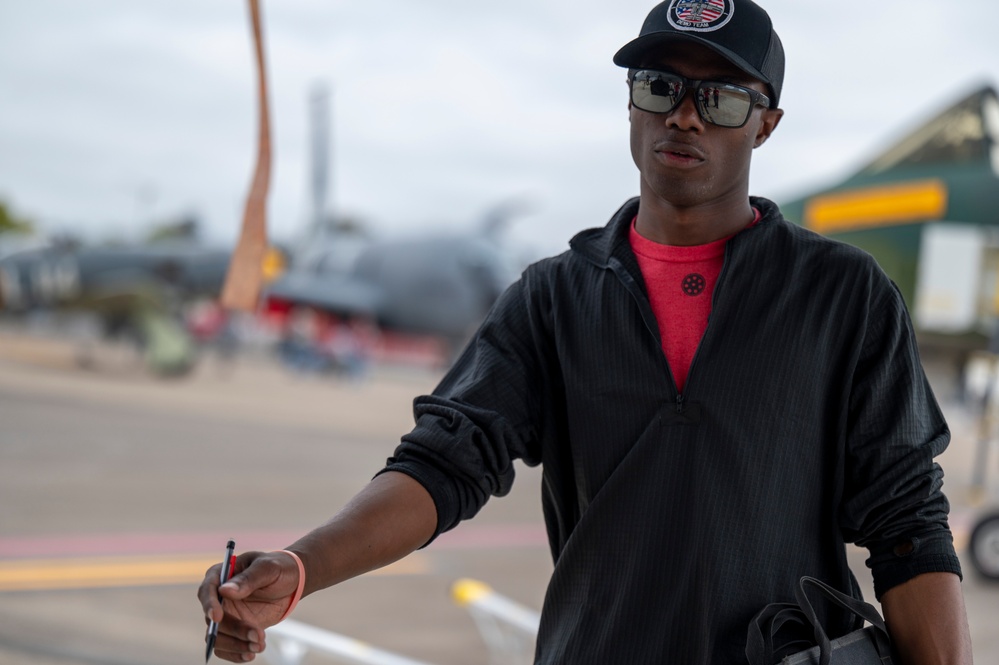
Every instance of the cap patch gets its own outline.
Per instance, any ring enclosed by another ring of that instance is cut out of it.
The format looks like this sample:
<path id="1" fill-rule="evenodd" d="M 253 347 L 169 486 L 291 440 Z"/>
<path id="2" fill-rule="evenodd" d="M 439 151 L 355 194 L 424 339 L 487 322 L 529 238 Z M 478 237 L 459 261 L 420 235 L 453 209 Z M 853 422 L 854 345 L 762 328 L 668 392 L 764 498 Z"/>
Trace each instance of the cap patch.
<path id="1" fill-rule="evenodd" d="M 667 15 L 669 23 L 675 28 L 682 31 L 711 32 L 719 29 L 728 23 L 734 13 L 734 6 L 732 0 L 672 0 L 668 8 Z"/>

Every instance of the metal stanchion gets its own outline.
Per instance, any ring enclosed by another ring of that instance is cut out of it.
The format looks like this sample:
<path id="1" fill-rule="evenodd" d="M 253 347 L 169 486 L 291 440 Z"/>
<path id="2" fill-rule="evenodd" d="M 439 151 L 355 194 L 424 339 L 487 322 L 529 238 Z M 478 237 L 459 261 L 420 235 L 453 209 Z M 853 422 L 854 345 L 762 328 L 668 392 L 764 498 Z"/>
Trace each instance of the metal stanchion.
<path id="1" fill-rule="evenodd" d="M 467 609 L 475 622 L 489 650 L 493 665 L 505 665 L 533 662 L 534 646 L 540 621 L 540 614 L 497 593 L 484 582 L 463 578 L 452 585 L 452 597 L 456 604 Z"/>

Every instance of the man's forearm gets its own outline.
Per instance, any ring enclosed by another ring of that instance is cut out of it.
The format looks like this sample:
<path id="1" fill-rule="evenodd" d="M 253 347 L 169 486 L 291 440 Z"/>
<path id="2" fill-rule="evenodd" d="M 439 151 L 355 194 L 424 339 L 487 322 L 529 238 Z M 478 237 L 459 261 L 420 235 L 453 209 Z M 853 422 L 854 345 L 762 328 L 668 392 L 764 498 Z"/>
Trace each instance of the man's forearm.
<path id="1" fill-rule="evenodd" d="M 426 543 L 437 528 L 437 513 L 433 500 L 421 484 L 405 474 L 394 472 L 386 472 L 376 477 L 328 522 L 288 547 L 302 558 L 306 571 L 305 595 L 397 561 Z"/>
<path id="2" fill-rule="evenodd" d="M 972 652 L 969 626 L 959 578 L 951 573 L 927 573 L 916 577 L 887 591 L 882 598 L 882 606 L 891 636 L 903 665 L 972 665 Z"/>

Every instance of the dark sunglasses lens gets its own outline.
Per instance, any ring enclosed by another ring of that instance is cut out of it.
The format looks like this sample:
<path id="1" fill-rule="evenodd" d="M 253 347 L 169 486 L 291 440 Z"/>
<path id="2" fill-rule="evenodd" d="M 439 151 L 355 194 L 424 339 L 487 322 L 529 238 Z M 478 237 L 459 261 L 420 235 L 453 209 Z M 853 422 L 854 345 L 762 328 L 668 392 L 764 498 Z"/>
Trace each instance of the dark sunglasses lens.
<path id="1" fill-rule="evenodd" d="M 654 113 L 666 113 L 675 107 L 684 93 L 683 83 L 680 79 L 658 72 L 647 70 L 641 70 L 634 73 L 632 80 L 632 103 L 641 110 Z"/>
<path id="2" fill-rule="evenodd" d="M 722 84 L 703 83 L 698 89 L 697 96 L 699 111 L 704 119 L 716 125 L 727 127 L 738 127 L 745 123 L 753 106 L 753 99 L 747 91 L 739 87 Z"/>

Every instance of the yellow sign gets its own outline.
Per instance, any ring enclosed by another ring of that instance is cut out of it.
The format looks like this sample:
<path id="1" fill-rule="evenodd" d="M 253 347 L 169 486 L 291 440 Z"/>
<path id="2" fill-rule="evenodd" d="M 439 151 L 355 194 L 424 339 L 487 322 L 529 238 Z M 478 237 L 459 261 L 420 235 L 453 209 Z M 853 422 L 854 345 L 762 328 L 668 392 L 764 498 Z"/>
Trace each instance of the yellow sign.
<path id="1" fill-rule="evenodd" d="M 898 184 L 879 186 L 834 193 L 815 197 L 805 204 L 804 221 L 807 227 L 823 234 L 893 225 L 908 224 L 943 219 L 947 209 L 948 195 L 946 186 L 941 180 L 932 179 Z"/>

